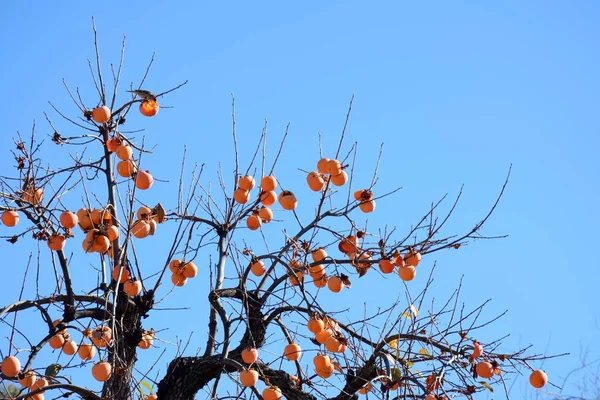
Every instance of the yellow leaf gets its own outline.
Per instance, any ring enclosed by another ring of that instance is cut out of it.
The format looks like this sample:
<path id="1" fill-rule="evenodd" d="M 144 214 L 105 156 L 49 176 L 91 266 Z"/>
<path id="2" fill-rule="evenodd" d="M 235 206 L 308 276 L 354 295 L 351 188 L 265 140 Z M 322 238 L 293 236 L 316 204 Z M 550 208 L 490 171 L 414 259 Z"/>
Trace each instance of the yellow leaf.
<path id="1" fill-rule="evenodd" d="M 389 346 L 394 349 L 397 349 L 398 345 L 398 340 L 396 339 L 392 339 L 394 340 L 390 340 L 388 343 Z"/>
<path id="2" fill-rule="evenodd" d="M 406 363 L 407 367 L 409 368 L 413 366 L 414 364 L 414 363 L 409 361 L 407 362 Z"/>
<path id="3" fill-rule="evenodd" d="M 430 354 L 425 348 L 421 348 L 418 353 L 423 355 L 430 356 Z"/>
<path id="4" fill-rule="evenodd" d="M 141 385 L 145 387 L 151 394 L 152 392 L 152 386 L 146 381 L 141 381 L 140 384 Z M 144 392 L 141 388 L 140 386 L 140 391 L 143 392 Z"/>
<path id="5" fill-rule="evenodd" d="M 412 317 L 412 316 L 408 311 L 407 313 L 406 311 L 401 314 L 401 315 L 409 319 L 413 318 Z"/>

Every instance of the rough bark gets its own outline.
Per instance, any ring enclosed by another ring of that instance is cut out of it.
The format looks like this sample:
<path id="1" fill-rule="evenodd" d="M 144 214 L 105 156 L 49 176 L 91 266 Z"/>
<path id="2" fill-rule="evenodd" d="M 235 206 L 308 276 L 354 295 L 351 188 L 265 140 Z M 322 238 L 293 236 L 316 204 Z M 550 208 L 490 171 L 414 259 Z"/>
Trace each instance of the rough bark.
<path id="1" fill-rule="evenodd" d="M 150 291 L 136 301 L 132 300 L 122 292 L 117 296 L 116 321 L 113 334 L 113 344 L 109 349 L 109 361 L 114 367 L 113 373 L 109 380 L 103 386 L 102 396 L 108 399 L 133 400 L 131 384 L 134 366 L 137 360 L 137 346 L 142 337 L 142 328 L 141 321 L 151 307 L 154 292 Z"/>

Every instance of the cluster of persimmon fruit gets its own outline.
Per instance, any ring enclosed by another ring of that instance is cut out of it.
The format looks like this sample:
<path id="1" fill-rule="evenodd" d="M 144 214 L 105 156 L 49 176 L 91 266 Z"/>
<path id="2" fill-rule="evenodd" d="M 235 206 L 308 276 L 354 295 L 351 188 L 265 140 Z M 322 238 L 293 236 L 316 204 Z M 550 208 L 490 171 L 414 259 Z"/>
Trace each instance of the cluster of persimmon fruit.
<path id="1" fill-rule="evenodd" d="M 148 171 L 138 171 L 138 167 L 133 159 L 133 149 L 127 139 L 119 133 L 107 139 L 105 145 L 108 151 L 116 154 L 116 157 L 121 160 L 117 165 L 117 171 L 120 176 L 127 178 L 133 178 L 137 188 L 141 190 L 147 190 L 152 186 L 154 179 Z M 113 117 L 110 108 L 106 106 L 100 106 L 91 111 L 90 117 L 96 122 L 101 124 L 105 124 Z M 139 109 L 142 114 L 149 117 L 158 114 L 159 106 L 156 100 L 147 99 L 141 102 Z"/>
<path id="2" fill-rule="evenodd" d="M 127 143 L 123 137 L 118 134 L 107 139 L 106 144 L 108 151 L 115 154 L 117 158 L 121 160 L 117 164 L 117 172 L 121 177 L 134 179 L 135 185 L 139 190 L 147 190 L 153 185 L 154 179 L 149 171 L 138 170 L 138 166 L 133 158 L 133 148 Z"/>
<path id="3" fill-rule="evenodd" d="M 184 286 L 189 278 L 195 278 L 198 273 L 198 269 L 196 265 L 192 261 L 187 262 L 179 259 L 173 259 L 169 264 L 169 268 L 172 274 L 171 280 L 174 285 L 179 287 Z"/>
<path id="4" fill-rule="evenodd" d="M 259 199 L 262 205 L 252 210 L 246 221 L 246 226 L 251 230 L 257 230 L 264 224 L 271 222 L 273 218 L 273 212 L 270 207 L 278 201 L 284 210 L 292 210 L 296 208 L 297 204 L 297 200 L 294 194 L 290 191 L 283 190 L 278 196 L 275 190 L 278 186 L 278 181 L 274 175 L 265 176 L 261 179 L 260 188 Z M 234 201 L 239 204 L 247 204 L 250 200 L 251 191 L 256 187 L 256 181 L 252 175 L 244 175 L 238 178 L 238 186 L 233 194 Z"/>
<path id="5" fill-rule="evenodd" d="M 84 362 L 92 360 L 97 354 L 96 348 L 105 348 L 112 344 L 113 335 L 112 328 L 102 325 L 92 329 L 88 328 L 83 331 L 84 337 L 91 340 L 92 343 L 82 343 L 78 345 L 71 337 L 66 328 L 59 330 L 53 337 L 49 339 L 48 344 L 53 350 L 59 350 L 66 355 L 71 356 L 78 355 Z M 42 388 L 49 385 L 49 380 L 45 377 L 39 376 L 32 370 L 21 372 L 21 362 L 16 356 L 7 356 L 2 363 L 2 373 L 9 378 L 17 378 L 22 386 L 28 388 L 32 391 Z M 103 382 L 109 379 L 113 372 L 112 365 L 105 361 L 99 361 L 93 365 L 91 372 L 93 377 L 98 381 Z M 143 349 L 147 349 L 151 347 L 153 343 L 155 335 L 154 330 L 142 331 L 142 337 L 137 347 Z M 44 400 L 43 392 L 31 396 L 30 398 L 34 400 Z M 55 320 L 53 324 L 56 329 L 61 324 L 62 320 Z M 149 395 L 145 400 L 157 400 L 156 395 Z"/>
<path id="6" fill-rule="evenodd" d="M 253 364 L 258 360 L 258 349 L 251 347 L 244 349 L 241 353 L 241 357 L 244 363 L 249 364 L 248 368 L 245 368 L 240 371 L 239 378 L 241 385 L 245 387 L 254 387 L 258 381 L 259 377 L 259 373 L 256 369 L 252 369 Z M 302 349 L 297 343 L 290 343 L 285 346 L 283 357 L 291 361 L 298 361 L 302 354 Z M 282 393 L 279 387 L 269 384 L 268 379 L 264 378 L 268 385 L 262 392 L 262 396 L 264 400 L 275 400 L 282 399 Z M 289 378 L 297 382 L 298 382 L 298 378 L 293 375 Z"/>
<path id="7" fill-rule="evenodd" d="M 72 339 L 66 329 L 60 329 L 53 337 L 49 339 L 48 344 L 52 349 L 59 350 L 66 355 L 71 356 L 77 355 L 84 361 L 90 361 L 96 356 L 96 347 L 101 348 L 106 347 L 111 343 L 112 337 L 112 330 L 106 326 L 100 326 L 92 330 L 88 328 L 84 332 L 84 336 L 94 343 L 82 343 L 79 345 Z M 21 362 L 16 356 L 7 356 L 2 363 L 2 372 L 5 376 L 18 379 L 20 385 L 32 391 L 48 386 L 50 382 L 46 377 L 37 375 L 33 370 L 21 371 Z M 109 379 L 112 373 L 112 365 L 104 360 L 94 364 L 91 371 L 94 378 L 99 381 L 103 382 Z M 40 392 L 28 397 L 33 400 L 44 400 L 44 393 Z M 53 324 L 55 328 L 63 321 L 61 320 L 55 320 Z"/>

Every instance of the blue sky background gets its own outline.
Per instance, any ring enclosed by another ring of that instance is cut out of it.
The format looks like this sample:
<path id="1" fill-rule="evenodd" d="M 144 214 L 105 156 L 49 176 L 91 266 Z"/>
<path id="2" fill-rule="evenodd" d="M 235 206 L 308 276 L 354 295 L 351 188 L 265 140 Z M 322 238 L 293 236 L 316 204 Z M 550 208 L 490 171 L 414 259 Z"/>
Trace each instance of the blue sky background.
<path id="1" fill-rule="evenodd" d="M 205 181 L 215 180 L 218 161 L 231 171 L 230 96 L 235 92 L 242 163 L 247 163 L 265 118 L 269 120 L 270 144 L 275 145 L 289 121 L 292 130 L 277 175 L 289 188 L 296 187 L 302 204 L 316 201 L 305 187 L 303 170 L 313 169 L 318 157 L 318 132 L 323 135 L 325 154 L 334 152 L 350 98 L 356 96 L 345 149 L 358 140 L 357 185 L 369 185 L 380 143 L 385 143 L 377 194 L 401 186 L 398 195 L 381 201 L 368 226 L 396 225 L 402 229 L 417 221 L 431 203 L 447 193 L 454 196 L 464 183 L 464 200 L 447 232 L 468 230 L 488 211 L 512 163 L 512 175 L 506 194 L 484 231 L 488 235 L 509 234 L 507 239 L 477 243 L 455 252 L 439 252 L 424 262 L 423 270 L 439 263 L 435 287 L 441 299 L 454 288 L 464 273 L 464 303 L 473 307 L 490 297 L 493 301 L 485 313 L 490 318 L 506 309 L 510 312 L 487 333 L 490 340 L 508 334 L 506 350 L 533 343 L 535 352 L 572 353 L 569 357 L 540 364 L 560 386 L 567 373 L 580 365 L 581 351 L 589 351 L 588 360 L 599 359 L 600 314 L 596 292 L 599 279 L 596 251 L 600 193 L 597 119 L 600 102 L 600 55 L 598 47 L 600 6 L 597 2 L 528 1 L 484 2 L 459 1 L 414 4 L 393 1 L 217 2 L 112 2 L 85 6 L 85 2 L 29 3 L 13 1 L 0 4 L 0 48 L 2 63 L 0 78 L 0 128 L 3 153 L 0 171 L 9 171 L 13 163 L 6 150 L 16 132 L 28 133 L 35 119 L 40 134 L 51 133 L 41 111 L 51 112 L 48 99 L 72 116 L 77 112 L 63 89 L 62 77 L 73 87 L 79 86 L 90 107 L 97 101 L 89 77 L 87 59 L 93 57 L 91 15 L 96 17 L 106 77 L 110 74 L 108 62 L 118 63 L 122 34 L 128 35 L 122 87 L 138 82 L 153 51 L 157 57 L 145 87 L 159 93 L 189 79 L 188 85 L 164 99 L 163 105 L 174 105 L 151 120 L 132 113 L 128 121 L 129 128 L 146 128 L 146 143 L 157 146 L 156 154 L 145 161 L 157 178 L 171 180 L 144 194 L 146 202 L 175 205 L 178 163 L 184 144 L 188 146 L 190 158 L 207 164 Z M 176 319 L 178 328 L 163 332 L 162 339 L 172 341 L 195 330 L 198 346 L 204 345 L 206 307 L 203 293 L 195 306 L 195 296 L 208 288 L 200 277 L 172 295 L 168 303 L 195 307 L 177 314 L 162 312 L 148 319 L 155 329 L 164 329 Z M 365 302 L 381 304 L 374 287 L 398 288 L 398 280 L 369 277 L 336 298 L 327 298 L 332 307 Z M 16 299 L 21 275 L 16 273 L 7 289 L 0 294 L 1 305 Z M 0 244 L 3 259 L 16 259 L 31 246 Z M 522 378 L 512 389 L 515 398 L 536 396 Z M 66 154 L 47 144 L 48 161 L 63 164 Z M 50 112 L 63 135 L 79 133 Z M 149 238 L 147 251 L 163 247 L 168 238 Z M 83 283 L 91 261 L 85 261 L 75 275 Z M 150 364 L 160 350 L 141 355 L 141 362 Z M 421 273 L 413 285 L 422 287 L 427 273 Z M 276 225 L 265 232 L 280 241 Z M 582 376 L 575 375 L 572 383 L 581 383 Z M 574 385 L 564 391 L 577 394 Z"/>

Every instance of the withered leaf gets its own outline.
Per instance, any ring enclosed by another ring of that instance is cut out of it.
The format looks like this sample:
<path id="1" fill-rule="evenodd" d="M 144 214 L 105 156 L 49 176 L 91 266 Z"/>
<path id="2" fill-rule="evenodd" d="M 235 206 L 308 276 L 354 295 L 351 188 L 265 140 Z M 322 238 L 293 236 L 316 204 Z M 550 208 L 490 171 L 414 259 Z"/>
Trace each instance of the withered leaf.
<path id="1" fill-rule="evenodd" d="M 351 288 L 351 283 L 349 278 L 350 277 L 344 274 L 340 274 L 340 277 L 343 283 L 346 287 Z"/>

